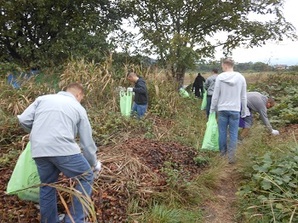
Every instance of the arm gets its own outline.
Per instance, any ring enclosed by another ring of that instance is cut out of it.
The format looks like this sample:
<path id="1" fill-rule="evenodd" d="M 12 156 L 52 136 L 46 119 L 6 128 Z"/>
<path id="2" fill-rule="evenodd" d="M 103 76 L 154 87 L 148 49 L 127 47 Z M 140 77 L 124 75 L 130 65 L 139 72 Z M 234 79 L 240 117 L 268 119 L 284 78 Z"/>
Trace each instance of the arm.
<path id="1" fill-rule="evenodd" d="M 211 79 L 207 78 L 205 84 L 205 88 L 207 91 L 210 85 L 210 80 Z"/>
<path id="2" fill-rule="evenodd" d="M 263 123 L 271 133 L 272 131 L 273 130 L 267 115 L 267 110 L 266 105 L 262 104 L 262 106 L 260 106 L 257 112 L 260 114 L 260 117 Z"/>
<path id="3" fill-rule="evenodd" d="M 247 87 L 245 79 L 244 80 L 244 81 L 242 85 L 241 94 L 241 117 L 245 117 L 249 115 L 248 113 L 247 115 Z"/>
<path id="4" fill-rule="evenodd" d="M 137 93 L 144 94 L 146 93 L 147 89 L 146 85 L 144 81 L 139 81 L 135 87 L 134 86 L 133 91 Z"/>
<path id="5" fill-rule="evenodd" d="M 215 83 L 214 91 L 213 92 L 211 104 L 210 109 L 210 113 L 215 112 L 217 110 L 217 106 L 220 93 L 220 89 L 219 86 L 220 88 L 219 84 L 220 86 L 220 81 L 216 80 Z"/>
<path id="6" fill-rule="evenodd" d="M 22 128 L 28 133 L 30 133 L 32 128 L 35 115 L 35 112 L 38 105 L 38 98 L 37 100 L 24 110 L 24 111 L 21 115 L 17 115 L 17 117 Z"/>
<path id="7" fill-rule="evenodd" d="M 81 149 L 82 147 L 84 157 L 86 158 L 89 163 L 91 167 L 96 165 L 97 161 L 97 155 L 96 157 L 97 148 L 93 140 L 92 135 L 92 131 L 91 126 L 86 113 L 85 113 L 83 117 L 81 119 L 79 125 L 78 123 L 78 127 L 80 139 Z"/>

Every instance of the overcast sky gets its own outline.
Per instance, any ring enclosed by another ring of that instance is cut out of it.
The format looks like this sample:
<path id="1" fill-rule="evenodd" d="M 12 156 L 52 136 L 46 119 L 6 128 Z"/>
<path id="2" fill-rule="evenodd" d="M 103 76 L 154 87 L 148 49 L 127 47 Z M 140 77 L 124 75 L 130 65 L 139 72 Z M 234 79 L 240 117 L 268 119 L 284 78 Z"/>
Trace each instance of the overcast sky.
<path id="1" fill-rule="evenodd" d="M 285 41 L 279 43 L 271 42 L 261 47 L 256 47 L 249 49 L 238 48 L 233 51 L 233 59 L 237 62 L 262 62 L 267 63 L 272 65 L 277 64 L 298 65 L 298 41 L 285 40 Z M 298 36 L 298 0 L 285 0 L 285 6 L 283 10 L 286 20 L 294 25 L 296 29 L 296 33 Z M 221 52 L 218 52 L 216 57 L 221 59 L 222 55 Z"/>

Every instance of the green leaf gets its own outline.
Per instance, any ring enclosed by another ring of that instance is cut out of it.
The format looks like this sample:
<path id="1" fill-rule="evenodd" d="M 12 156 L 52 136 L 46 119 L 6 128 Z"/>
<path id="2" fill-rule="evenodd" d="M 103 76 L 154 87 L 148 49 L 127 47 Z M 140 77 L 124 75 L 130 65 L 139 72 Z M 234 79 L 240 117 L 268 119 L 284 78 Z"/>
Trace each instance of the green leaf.
<path id="1" fill-rule="evenodd" d="M 264 180 L 261 182 L 261 186 L 264 190 L 268 190 L 272 188 L 272 186 L 271 182 L 267 181 L 268 180 Z"/>

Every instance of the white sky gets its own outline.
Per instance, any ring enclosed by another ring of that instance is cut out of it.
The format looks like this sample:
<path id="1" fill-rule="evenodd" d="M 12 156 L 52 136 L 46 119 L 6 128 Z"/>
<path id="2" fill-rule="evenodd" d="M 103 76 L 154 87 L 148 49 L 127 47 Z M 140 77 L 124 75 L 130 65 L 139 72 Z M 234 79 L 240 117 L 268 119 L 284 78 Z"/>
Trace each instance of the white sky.
<path id="1" fill-rule="evenodd" d="M 267 63 L 272 65 L 277 64 L 298 65 L 298 41 L 285 40 L 285 41 L 277 43 L 272 41 L 261 47 L 256 47 L 248 49 L 240 48 L 233 50 L 232 55 L 233 59 L 237 62 L 262 62 Z M 297 14 L 298 4 L 298 0 L 285 0 L 285 3 L 283 11 L 286 20 L 294 25 L 296 29 L 296 33 L 298 36 L 298 18 Z M 221 52 L 217 52 L 216 59 L 223 57 Z"/>
<path id="2" fill-rule="evenodd" d="M 232 56 L 235 61 L 240 63 L 245 62 L 263 62 L 267 64 L 273 65 L 278 64 L 294 65 L 298 65 L 298 41 L 285 40 L 282 42 L 274 42 L 272 41 L 261 47 L 256 47 L 247 49 L 243 48 L 237 48 L 232 51 Z M 298 35 L 298 0 L 285 0 L 284 8 L 283 10 L 284 16 L 288 22 L 292 23 L 296 29 L 296 35 Z M 125 23 L 122 27 L 135 33 L 138 33 L 138 29 L 131 28 L 129 24 Z M 214 57 L 218 60 L 224 56 L 221 50 L 219 48 Z M 222 34 L 218 34 L 217 38 L 221 39 L 223 37 Z"/>

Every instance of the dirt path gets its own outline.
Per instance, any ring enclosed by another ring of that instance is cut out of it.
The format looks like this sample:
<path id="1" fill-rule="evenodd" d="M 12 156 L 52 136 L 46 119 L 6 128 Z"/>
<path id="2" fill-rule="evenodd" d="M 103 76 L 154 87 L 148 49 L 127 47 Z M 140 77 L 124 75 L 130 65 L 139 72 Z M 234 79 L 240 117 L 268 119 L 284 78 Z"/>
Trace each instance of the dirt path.
<path id="1" fill-rule="evenodd" d="M 234 204 L 236 200 L 237 182 L 236 166 L 227 164 L 224 168 L 219 176 L 219 182 L 214 192 L 214 199 L 206 202 L 204 208 L 204 223 L 236 223 L 235 218 L 235 214 L 236 212 Z"/>

